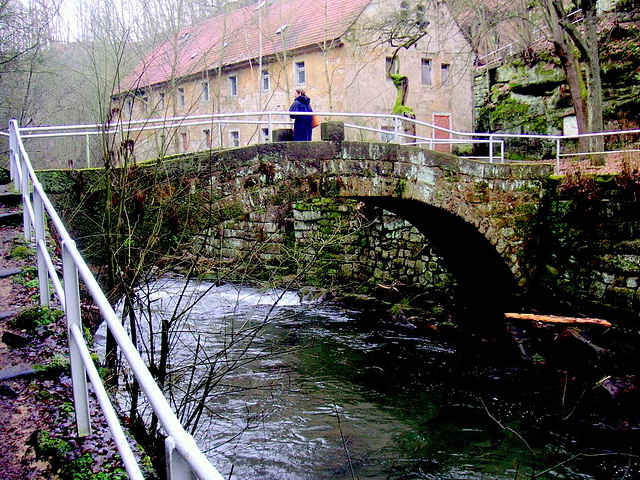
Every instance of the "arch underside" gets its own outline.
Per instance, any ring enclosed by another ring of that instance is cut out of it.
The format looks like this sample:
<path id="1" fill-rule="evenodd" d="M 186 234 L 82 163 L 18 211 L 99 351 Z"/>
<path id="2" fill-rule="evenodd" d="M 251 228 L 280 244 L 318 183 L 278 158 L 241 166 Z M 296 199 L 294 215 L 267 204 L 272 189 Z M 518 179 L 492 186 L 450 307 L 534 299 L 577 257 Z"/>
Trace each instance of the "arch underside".
<path id="1" fill-rule="evenodd" d="M 419 201 L 392 197 L 352 197 L 367 204 L 374 205 L 389 211 L 409 222 L 428 238 L 444 259 L 456 282 L 457 293 L 464 299 L 467 309 L 478 305 L 483 309 L 503 310 L 511 305 L 514 300 L 514 295 L 517 291 L 517 281 L 504 259 L 482 233 L 473 225 L 452 213 Z"/>

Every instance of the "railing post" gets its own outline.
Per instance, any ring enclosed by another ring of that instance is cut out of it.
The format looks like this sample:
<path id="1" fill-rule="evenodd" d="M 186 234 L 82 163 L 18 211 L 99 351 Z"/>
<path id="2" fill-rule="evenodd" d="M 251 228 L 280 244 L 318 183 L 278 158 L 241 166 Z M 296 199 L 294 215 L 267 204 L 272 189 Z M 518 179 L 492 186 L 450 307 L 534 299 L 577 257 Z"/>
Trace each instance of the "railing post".
<path id="1" fill-rule="evenodd" d="M 166 468 L 167 468 L 167 480 L 196 480 L 197 478 L 192 471 L 190 467 L 176 448 L 176 444 L 174 439 L 172 436 L 168 436 L 165 440 Z"/>
<path id="2" fill-rule="evenodd" d="M 21 161 L 19 166 L 21 173 L 21 190 L 23 210 L 23 222 L 24 238 L 25 242 L 29 242 L 31 239 L 31 234 L 32 232 L 30 215 L 27 206 L 30 202 L 30 180 L 28 166 L 26 161 Z M 20 151 L 18 155 L 21 155 Z"/>
<path id="3" fill-rule="evenodd" d="M 18 191 L 20 187 L 20 183 L 16 182 L 17 174 L 17 167 L 18 163 L 16 158 L 17 144 L 17 133 L 15 128 L 16 122 L 12 119 L 9 124 L 9 129 L 10 137 L 9 141 L 10 145 L 9 157 L 10 175 L 11 180 L 14 181 L 14 188 Z"/>
<path id="4" fill-rule="evenodd" d="M 65 297 L 65 311 L 68 330 L 70 361 L 77 429 L 77 433 L 80 438 L 91 434 L 86 373 L 79 349 L 70 329 L 71 325 L 77 325 L 82 332 L 78 275 L 78 271 L 73 258 L 69 250 L 70 247 L 74 246 L 72 240 L 70 245 L 65 241 L 62 245 L 63 277 Z"/>
<path id="5" fill-rule="evenodd" d="M 494 149 L 494 137 L 495 136 L 491 135 L 489 137 L 489 157 L 490 163 L 493 163 Z"/>
<path id="6" fill-rule="evenodd" d="M 91 168 L 90 150 L 90 146 L 89 141 L 90 143 L 90 138 L 89 134 L 86 134 L 85 139 L 86 137 L 86 164 L 87 168 Z"/>
<path id="7" fill-rule="evenodd" d="M 501 163 L 504 164 L 505 162 L 505 141 L 503 138 L 500 142 L 501 150 Z"/>
<path id="8" fill-rule="evenodd" d="M 561 143 L 561 139 L 559 136 L 556 140 L 556 169 L 558 174 L 560 170 L 560 153 Z"/>
<path id="9" fill-rule="evenodd" d="M 272 136 L 272 115 L 270 112 L 268 115 L 268 137 L 269 143 L 273 141 Z"/>
<path id="10" fill-rule="evenodd" d="M 399 133 L 399 118 L 396 114 L 396 116 L 394 116 L 394 139 L 395 143 L 400 143 L 399 138 L 398 131 Z"/>
<path id="11" fill-rule="evenodd" d="M 218 122 L 218 137 L 219 147 L 221 148 L 223 147 L 222 130 L 222 123 L 220 122 Z"/>
<path id="12" fill-rule="evenodd" d="M 34 189 L 33 197 L 34 213 L 34 220 L 35 240 L 37 255 L 37 260 L 38 276 L 40 296 L 40 303 L 41 307 L 50 307 L 50 298 L 49 279 L 45 259 L 45 255 L 40 246 L 41 242 L 44 246 L 45 238 L 45 223 L 44 208 L 42 200 L 38 192 Z"/>

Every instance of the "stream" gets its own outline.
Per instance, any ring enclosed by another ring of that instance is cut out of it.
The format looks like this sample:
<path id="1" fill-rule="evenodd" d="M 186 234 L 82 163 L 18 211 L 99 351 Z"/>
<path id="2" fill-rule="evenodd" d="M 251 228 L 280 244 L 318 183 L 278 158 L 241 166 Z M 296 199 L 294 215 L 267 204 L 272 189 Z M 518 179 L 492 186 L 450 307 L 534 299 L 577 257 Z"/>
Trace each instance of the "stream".
<path id="1" fill-rule="evenodd" d="M 296 292 L 264 291 L 231 285 L 189 284 L 173 279 L 155 285 L 148 291 L 156 326 L 159 318 L 198 298 L 197 304 L 174 325 L 172 373 L 168 394 L 184 422 L 195 411 L 184 392 L 208 376 L 214 385 L 193 433 L 198 443 L 225 478 L 289 480 L 336 479 L 518 479 L 541 478 L 582 479 L 621 479 L 640 478 L 637 420 L 622 418 L 616 404 L 579 374 L 580 365 L 564 368 L 522 361 L 514 344 L 507 336 L 467 331 L 453 325 L 441 325 L 436 329 L 395 323 L 380 312 L 359 310 L 329 303 L 301 302 Z M 96 334 L 97 344 L 104 335 L 104 328 Z M 188 373 L 195 364 L 195 376 Z"/>

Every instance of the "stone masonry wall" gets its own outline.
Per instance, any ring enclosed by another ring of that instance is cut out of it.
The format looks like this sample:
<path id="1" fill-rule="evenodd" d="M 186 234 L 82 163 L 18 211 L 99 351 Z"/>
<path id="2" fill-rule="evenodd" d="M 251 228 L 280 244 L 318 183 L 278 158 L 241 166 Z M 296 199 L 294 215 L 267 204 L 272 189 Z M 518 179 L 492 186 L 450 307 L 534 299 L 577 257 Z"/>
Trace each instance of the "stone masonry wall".
<path id="1" fill-rule="evenodd" d="M 228 262 L 241 258 L 252 258 L 251 266 L 262 265 L 259 271 L 251 272 L 265 279 L 275 275 L 298 275 L 298 280 L 303 284 L 327 287 L 339 286 L 341 290 L 356 293 L 369 293 L 378 288 L 414 291 L 432 288 L 446 289 L 452 282 L 440 258 L 423 235 L 409 223 L 391 213 L 375 207 L 368 207 L 357 201 L 338 198 L 320 198 L 293 204 L 287 207 L 271 207 L 259 212 L 253 212 L 240 219 L 227 221 L 215 231 L 210 232 L 209 251 L 212 256 Z"/>
<path id="2" fill-rule="evenodd" d="M 545 298 L 564 306 L 569 313 L 611 317 L 612 312 L 617 315 L 616 322 L 636 321 L 640 307 L 640 212 L 637 199 L 640 187 L 638 183 L 624 186 L 621 178 L 603 177 L 598 179 L 578 179 L 571 183 L 559 181 L 555 188 L 549 189 L 541 207 L 538 228 L 532 231 L 532 238 L 529 242 L 528 250 L 536 267 L 530 282 L 530 288 L 535 296 Z M 589 195 L 577 195 L 577 187 L 583 191 Z"/>

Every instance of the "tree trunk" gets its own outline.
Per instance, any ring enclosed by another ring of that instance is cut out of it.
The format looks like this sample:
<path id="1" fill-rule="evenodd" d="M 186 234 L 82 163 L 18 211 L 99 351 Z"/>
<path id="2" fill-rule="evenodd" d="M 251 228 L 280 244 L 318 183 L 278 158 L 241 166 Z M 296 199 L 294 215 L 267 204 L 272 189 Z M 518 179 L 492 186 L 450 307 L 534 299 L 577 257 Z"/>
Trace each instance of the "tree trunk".
<path id="1" fill-rule="evenodd" d="M 552 33 L 552 40 L 556 53 L 560 59 L 566 76 L 575 113 L 578 127 L 578 132 L 582 134 L 589 131 L 589 121 L 587 111 L 588 100 L 585 93 L 586 87 L 583 78 L 580 64 L 575 54 L 571 44 L 561 26 L 557 6 L 553 0 L 551 0 L 544 6 L 547 9 L 549 26 Z M 588 138 L 581 137 L 579 140 L 579 150 L 586 153 L 589 149 L 589 143 Z"/>
<path id="2" fill-rule="evenodd" d="M 599 132 L 603 131 L 602 87 L 601 82 L 597 28 L 596 7 L 594 0 L 582 0 L 581 5 L 584 17 L 583 22 L 584 30 L 585 60 L 586 70 L 588 103 L 589 107 L 588 112 L 588 124 L 589 132 Z M 590 137 L 590 152 L 600 152 L 604 151 L 604 136 Z M 605 165 L 605 159 L 603 155 L 594 155 L 592 158 L 592 164 L 599 165 Z"/>

